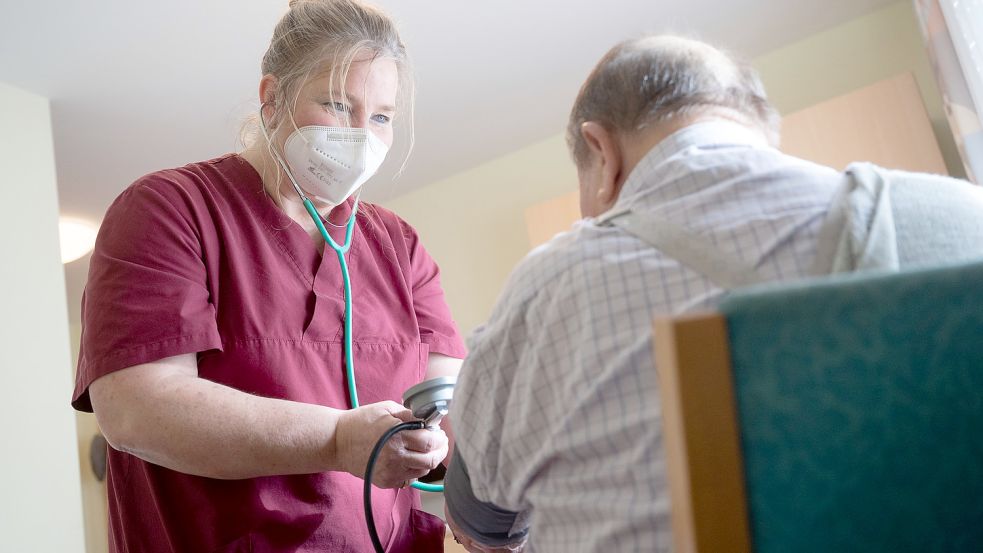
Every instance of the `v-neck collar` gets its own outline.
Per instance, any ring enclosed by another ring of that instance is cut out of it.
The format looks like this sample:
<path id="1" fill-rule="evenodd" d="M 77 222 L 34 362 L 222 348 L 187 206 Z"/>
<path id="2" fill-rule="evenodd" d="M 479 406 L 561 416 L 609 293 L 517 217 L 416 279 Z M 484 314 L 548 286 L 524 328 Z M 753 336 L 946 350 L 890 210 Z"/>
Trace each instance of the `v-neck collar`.
<path id="1" fill-rule="evenodd" d="M 332 295 L 331 290 L 336 288 L 343 296 L 343 286 L 339 266 L 336 271 L 327 268 L 338 265 L 337 254 L 327 243 L 320 254 L 304 228 L 278 207 L 266 192 L 261 177 L 251 163 L 237 154 L 231 154 L 241 170 L 237 178 L 231 179 L 254 215 L 266 226 L 268 233 L 300 278 L 315 292 L 322 295 Z M 353 230 L 352 245 L 345 256 L 350 266 L 361 251 L 359 225 L 357 220 Z M 346 202 L 333 209 L 331 215 L 332 221 L 342 218 L 347 222 L 355 201 L 350 197 Z M 344 240 L 344 229 L 325 225 L 331 235 L 339 243 Z M 330 276 L 333 272 L 337 277 L 337 282 Z"/>

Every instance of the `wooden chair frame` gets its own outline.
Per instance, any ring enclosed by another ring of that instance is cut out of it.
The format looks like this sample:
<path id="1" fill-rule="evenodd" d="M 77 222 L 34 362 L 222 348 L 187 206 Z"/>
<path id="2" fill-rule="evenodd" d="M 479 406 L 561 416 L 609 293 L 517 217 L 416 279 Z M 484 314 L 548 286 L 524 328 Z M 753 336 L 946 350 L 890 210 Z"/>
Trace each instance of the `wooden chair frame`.
<path id="1" fill-rule="evenodd" d="M 654 327 L 654 346 L 663 414 L 663 427 L 671 501 L 674 550 L 679 553 L 751 553 L 747 505 L 726 323 L 725 318 L 717 313 L 656 320 Z"/>

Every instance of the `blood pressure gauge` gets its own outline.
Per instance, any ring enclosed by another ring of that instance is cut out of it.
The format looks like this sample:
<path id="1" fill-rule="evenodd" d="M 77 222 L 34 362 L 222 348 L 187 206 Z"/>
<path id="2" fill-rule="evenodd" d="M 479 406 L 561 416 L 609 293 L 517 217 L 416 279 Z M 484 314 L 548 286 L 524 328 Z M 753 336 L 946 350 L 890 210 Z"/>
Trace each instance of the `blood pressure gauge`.
<path id="1" fill-rule="evenodd" d="M 442 417 L 447 415 L 452 398 L 455 384 L 457 380 L 456 376 L 446 376 L 430 379 L 413 386 L 403 393 L 403 405 L 411 410 L 415 417 L 424 421 L 427 427 L 432 427 L 438 425 Z"/>

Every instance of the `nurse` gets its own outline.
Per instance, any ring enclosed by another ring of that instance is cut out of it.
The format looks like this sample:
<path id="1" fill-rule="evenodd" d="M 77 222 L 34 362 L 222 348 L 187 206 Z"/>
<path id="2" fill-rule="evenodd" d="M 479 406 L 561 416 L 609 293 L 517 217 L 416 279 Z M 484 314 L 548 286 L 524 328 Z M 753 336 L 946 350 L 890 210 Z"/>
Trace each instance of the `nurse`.
<path id="1" fill-rule="evenodd" d="M 73 407 L 94 412 L 110 444 L 108 473 L 111 550 L 148 552 L 233 551 L 371 551 L 364 520 L 361 477 L 373 444 L 386 429 L 413 416 L 396 401 L 404 390 L 427 378 L 456 374 L 465 350 L 442 294 L 438 269 L 411 226 L 385 208 L 357 201 L 359 188 L 377 169 L 393 142 L 393 123 L 410 124 L 412 89 L 405 49 L 389 16 L 356 0 L 292 0 L 262 61 L 257 137 L 244 152 L 145 175 L 124 191 L 107 211 L 92 259 L 83 305 L 83 334 Z M 398 433 L 383 452 L 374 474 L 373 508 L 377 529 L 389 551 L 442 550 L 444 523 L 420 510 L 420 497 L 407 483 L 436 467 L 447 455 L 449 441 L 442 430 Z M 346 310 L 346 276 L 351 278 L 351 306 Z"/>

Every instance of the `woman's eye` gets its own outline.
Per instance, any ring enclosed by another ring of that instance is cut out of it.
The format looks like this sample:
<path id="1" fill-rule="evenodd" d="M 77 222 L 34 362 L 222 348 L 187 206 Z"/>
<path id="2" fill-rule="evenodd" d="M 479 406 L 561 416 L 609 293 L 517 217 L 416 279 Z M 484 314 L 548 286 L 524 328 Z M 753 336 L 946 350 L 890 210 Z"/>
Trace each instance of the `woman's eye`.
<path id="1" fill-rule="evenodd" d="M 376 122 L 380 124 L 389 124 L 391 121 L 391 117 L 383 114 L 374 115 L 372 119 Z"/>
<path id="2" fill-rule="evenodd" d="M 339 102 L 327 102 L 323 105 L 336 111 L 342 113 L 349 113 L 350 109 L 346 104 Z"/>

